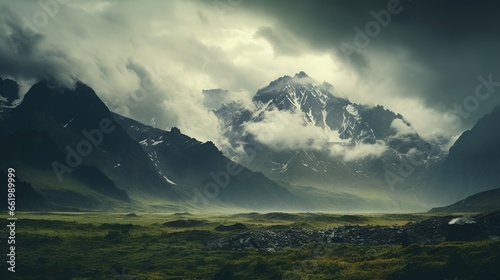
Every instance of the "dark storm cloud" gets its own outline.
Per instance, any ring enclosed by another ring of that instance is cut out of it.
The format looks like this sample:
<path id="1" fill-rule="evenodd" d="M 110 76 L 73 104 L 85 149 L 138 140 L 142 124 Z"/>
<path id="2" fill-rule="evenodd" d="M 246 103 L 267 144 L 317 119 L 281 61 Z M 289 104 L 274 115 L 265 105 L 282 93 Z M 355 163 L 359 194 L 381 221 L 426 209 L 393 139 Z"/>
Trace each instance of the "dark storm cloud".
<path id="1" fill-rule="evenodd" d="M 56 15 L 64 24 L 66 19 L 69 24 L 70 17 L 66 14 L 59 12 L 52 16 L 35 3 L 26 2 L 19 2 L 20 6 L 33 4 L 32 11 L 23 11 L 19 8 L 15 12 L 7 5 L 0 5 L 0 53 L 0 75 L 12 77 L 19 81 L 28 81 L 35 82 L 42 79 L 49 79 L 68 87 L 72 87 L 75 81 L 83 78 L 81 74 L 83 70 L 82 60 L 77 58 L 74 54 L 85 51 L 81 45 L 82 49 L 75 48 L 71 45 L 72 39 L 57 41 L 52 38 L 53 27 L 57 25 Z M 88 29 L 70 24 L 63 26 L 79 39 L 90 39 Z M 102 61 L 92 61 L 93 68 L 86 66 L 105 77 L 111 78 L 109 65 Z M 34 15 L 44 14 L 46 21 L 39 23 Z M 58 11 L 62 11 L 64 6 L 59 6 Z M 88 57 L 89 61 L 96 57 Z"/>
<path id="2" fill-rule="evenodd" d="M 364 1 L 248 0 L 239 1 L 219 0 L 227 5 L 214 7 L 214 1 L 185 0 L 155 1 L 64 1 L 56 15 L 47 18 L 47 23 L 33 31 L 26 30 L 26 20 L 45 11 L 38 1 L 23 1 L 7 0 L 8 7 L 0 5 L 0 76 L 31 80 L 52 77 L 67 82 L 79 79 L 93 87 L 112 108 L 128 108 L 131 115 L 142 120 L 156 119 L 165 126 L 182 126 L 194 136 L 210 139 L 218 132 L 203 136 L 207 131 L 202 121 L 209 119 L 216 125 L 218 120 L 203 108 L 201 89 L 218 88 L 253 93 L 276 78 L 303 70 L 315 78 L 333 83 L 340 94 L 358 103 L 381 104 L 408 117 L 420 133 L 435 127 L 448 131 L 449 124 L 435 121 L 446 111 L 453 109 L 455 103 L 463 104 L 474 93 L 480 75 L 486 78 L 491 72 L 493 81 L 500 80 L 497 50 L 500 46 L 497 30 L 500 22 L 494 2 L 430 1 L 406 0 L 392 8 L 402 11 L 391 14 L 390 23 L 361 48 L 356 27 L 366 33 L 366 24 L 375 21 L 372 13 L 388 9 L 389 0 Z M 129 104 L 130 96 L 143 88 L 142 81 L 152 76 L 159 79 L 159 88 L 147 91 L 150 99 Z M 464 129 L 490 109 L 497 100 L 492 97 L 482 102 L 471 116 L 464 117 Z M 169 74 L 158 73 L 159 67 Z M 448 133 L 455 134 L 462 131 L 457 129 Z"/>
<path id="3" fill-rule="evenodd" d="M 20 17 L 5 6 L 0 6 L 0 13 L 2 16 L 0 20 L 0 74 L 26 79 L 37 79 L 53 77 L 64 71 L 65 71 L 68 58 L 64 53 L 57 51 L 53 51 L 42 54 L 39 50 L 39 45 L 44 41 L 44 36 L 32 29 L 30 29 L 23 25 Z"/>
<path id="4" fill-rule="evenodd" d="M 71 87 L 77 79 L 91 86 L 112 110 L 151 124 L 155 124 L 162 128 L 177 126 L 194 137 L 204 140 L 215 140 L 219 137 L 217 120 L 213 113 L 204 108 L 201 90 L 192 88 L 192 84 L 203 81 L 204 86 L 210 87 L 210 77 L 216 77 L 225 88 L 239 88 L 253 84 L 245 73 L 241 72 L 220 48 L 204 44 L 197 35 L 202 33 L 208 22 L 214 18 L 212 9 L 201 10 L 186 1 L 149 1 L 147 5 L 135 1 L 111 2 L 97 0 L 77 1 L 65 1 L 50 13 L 42 5 L 46 1 L 17 1 L 11 0 L 0 6 L 0 76 L 6 78 L 11 77 L 25 85 L 23 93 L 37 80 L 49 78 Z M 207 130 L 207 126 L 214 128 Z"/>
<path id="5" fill-rule="evenodd" d="M 261 37 L 268 41 L 273 47 L 275 51 L 278 55 L 284 55 L 295 56 L 300 54 L 301 50 L 297 49 L 296 46 L 297 42 L 291 38 L 287 38 L 281 33 L 276 32 L 270 27 L 262 27 L 255 33 L 256 37 Z"/>
<path id="6" fill-rule="evenodd" d="M 400 1 L 399 7 L 401 12 L 391 15 L 391 19 L 387 27 L 381 27 L 379 34 L 373 37 L 367 47 L 350 55 L 348 62 L 362 74 L 367 71 L 377 71 L 376 64 L 371 63 L 368 53 L 379 53 L 388 54 L 401 49 L 408 52 L 410 62 L 423 67 L 427 73 L 426 77 L 415 76 L 410 72 L 397 73 L 398 79 L 409 87 L 419 88 L 419 95 L 428 106 L 439 108 L 450 108 L 456 103 L 462 103 L 467 96 L 473 94 L 480 75 L 486 76 L 491 73 L 495 81 L 500 80 L 500 71 L 499 60 L 500 38 L 497 34 L 500 26 L 500 18 L 498 14 L 500 3 L 493 1 L 472 2 L 468 1 L 408 1 Z M 243 2 L 242 8 L 252 13 L 265 14 L 276 21 L 275 26 L 263 27 L 267 32 L 265 37 L 270 41 L 277 54 L 289 55 L 299 52 L 290 48 L 277 38 L 283 32 L 292 32 L 294 36 L 305 41 L 311 50 L 327 51 L 337 54 L 341 59 L 345 57 L 340 46 L 344 43 L 355 46 L 356 26 L 364 32 L 367 23 L 374 20 L 371 10 L 377 13 L 388 8 L 389 0 L 363 1 L 324 1 L 276 0 L 272 1 L 257 0 Z M 497 100 L 495 96 L 488 104 L 483 104 L 477 112 L 479 116 L 490 110 L 492 105 Z M 475 118 L 470 118 L 468 122 L 474 122 Z"/>

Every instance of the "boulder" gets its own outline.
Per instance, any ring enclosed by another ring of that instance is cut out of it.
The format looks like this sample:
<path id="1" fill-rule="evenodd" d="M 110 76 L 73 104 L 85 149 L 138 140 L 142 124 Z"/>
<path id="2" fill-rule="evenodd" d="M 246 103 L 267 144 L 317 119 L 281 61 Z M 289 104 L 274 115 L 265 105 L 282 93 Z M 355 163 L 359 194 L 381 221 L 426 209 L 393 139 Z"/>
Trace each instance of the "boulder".
<path id="1" fill-rule="evenodd" d="M 453 241 L 470 241 L 478 238 L 481 233 L 479 225 L 475 220 L 467 216 L 462 216 L 464 217 L 455 218 L 449 221 L 447 227 L 447 235 L 446 240 Z"/>
<path id="2" fill-rule="evenodd" d="M 234 223 L 236 224 L 226 226 L 224 225 L 220 225 L 216 227 L 215 226 L 215 230 L 220 231 L 233 231 L 246 230 L 248 229 L 244 224 L 240 223 Z"/>

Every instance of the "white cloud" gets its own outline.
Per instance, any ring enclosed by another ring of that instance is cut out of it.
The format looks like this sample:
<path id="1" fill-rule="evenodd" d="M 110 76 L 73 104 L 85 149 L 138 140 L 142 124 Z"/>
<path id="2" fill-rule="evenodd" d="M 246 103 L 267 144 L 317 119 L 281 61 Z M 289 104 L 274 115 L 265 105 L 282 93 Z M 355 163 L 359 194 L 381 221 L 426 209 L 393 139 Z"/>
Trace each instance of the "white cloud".
<path id="1" fill-rule="evenodd" d="M 312 51 L 296 36 L 286 33 L 278 33 L 280 42 L 295 56 L 278 55 L 269 40 L 276 33 L 276 29 L 262 38 L 262 27 L 275 26 L 275 21 L 271 18 L 246 12 L 242 4 L 223 15 L 211 5 L 198 5 L 191 1 L 151 1 L 146 4 L 139 1 L 72 1 L 67 5 L 62 5 L 56 15 L 48 18 L 47 24 L 37 28 L 36 32 L 44 36 L 37 43 L 31 59 L 27 56 L 14 54 L 8 42 L 0 43 L 0 51 L 9 62 L 0 65 L 0 72 L 7 72 L 24 81 L 52 74 L 67 82 L 79 79 L 91 86 L 110 108 L 115 109 L 139 120 L 148 122 L 154 117 L 158 126 L 162 128 L 177 126 L 185 133 L 201 140 L 221 141 L 218 123 L 212 113 L 203 106 L 202 89 L 219 88 L 242 93 L 231 95 L 231 99 L 236 99 L 250 106 L 249 97 L 258 89 L 280 76 L 304 71 L 317 81 L 327 81 L 336 87 L 335 95 L 347 97 L 357 103 L 381 104 L 394 111 L 402 113 L 421 135 L 430 137 L 436 128 L 448 133 L 450 129 L 441 112 L 431 109 L 415 96 L 419 95 L 417 87 L 408 85 L 398 79 L 396 73 L 407 73 L 416 77 L 426 76 L 426 71 L 403 51 L 385 54 L 368 47 L 364 54 L 370 59 L 371 67 L 378 71 L 371 71 L 364 75 L 358 73 L 349 65 L 329 52 Z M 8 1 L 9 9 L 20 19 L 32 19 L 34 14 L 42 10 L 37 1 Z M 323 141 L 301 134 L 299 139 L 293 140 L 277 136 L 279 146 L 286 147 L 297 145 L 318 148 Z M 143 80 L 149 76 L 153 76 L 158 83 L 158 87 L 148 91 L 144 100 L 130 104 L 130 96 L 141 89 Z M 298 124 L 291 128 L 316 136 L 320 139 L 329 138 L 313 128 Z M 8 32 L 7 17 L 0 18 L 0 33 Z M 29 74 L 21 75 L 7 65 L 13 65 Z M 135 72 L 128 67 L 132 59 L 137 67 Z M 138 73 L 139 67 L 147 70 Z M 259 130 L 258 126 L 249 129 Z"/>
<path id="2" fill-rule="evenodd" d="M 424 95 L 415 79 L 430 81 L 435 79 L 431 72 L 415 61 L 407 51 L 401 49 L 390 52 L 374 48 L 368 48 L 362 52 L 370 62 L 370 67 L 361 73 L 355 71 L 347 65 L 340 64 L 343 69 L 338 71 L 341 75 L 332 75 L 331 80 L 326 80 L 336 87 L 336 95 L 346 97 L 351 101 L 359 104 L 374 105 L 382 105 L 386 108 L 402 115 L 423 138 L 433 138 L 438 130 L 443 135 L 451 136 L 457 134 L 461 128 L 449 126 L 451 122 L 444 116 L 448 113 L 444 110 L 435 109 L 439 106 L 429 106 L 420 96 Z"/>
<path id="3" fill-rule="evenodd" d="M 275 150 L 286 150 L 290 149 L 294 150 L 298 149 L 311 150 L 321 150 L 326 148 L 328 143 L 335 142 L 347 142 L 339 138 L 338 132 L 330 131 L 326 131 L 318 127 L 305 123 L 301 113 L 294 113 L 286 111 L 271 110 L 264 112 L 262 121 L 256 122 L 250 122 L 245 125 L 246 132 L 254 136 L 256 140 Z"/>
<path id="4" fill-rule="evenodd" d="M 255 110 L 255 103 L 251 100 L 254 94 L 245 90 L 235 91 L 230 91 L 218 89 L 212 89 L 210 90 L 204 90 L 203 94 L 204 104 L 208 109 L 215 110 L 220 108 L 223 104 L 236 103 L 240 105 L 244 108 L 250 110 Z"/>
<path id="5" fill-rule="evenodd" d="M 374 144 L 363 144 L 353 145 L 349 139 L 341 139 L 337 131 L 329 131 L 305 122 L 302 113 L 294 113 L 287 111 L 272 110 L 264 112 L 262 120 L 258 122 L 250 122 L 245 125 L 246 132 L 254 136 L 256 140 L 270 148 L 277 151 L 302 149 L 306 150 L 323 151 L 336 158 L 340 158 L 345 161 L 353 161 L 365 158 L 377 158 L 382 156 L 387 149 L 386 144 L 382 141 L 378 141 Z"/>
<path id="6" fill-rule="evenodd" d="M 378 158 L 382 156 L 387 150 L 387 146 L 384 142 L 379 140 L 374 144 L 359 144 L 352 148 L 344 150 L 343 157 L 345 161 L 353 161 L 366 158 Z"/>
<path id="7" fill-rule="evenodd" d="M 413 135 L 417 133 L 416 132 L 413 127 L 412 127 L 406 123 L 401 119 L 394 119 L 391 124 L 390 127 L 396 131 L 396 133 L 394 137 L 399 138 L 409 135 Z"/>

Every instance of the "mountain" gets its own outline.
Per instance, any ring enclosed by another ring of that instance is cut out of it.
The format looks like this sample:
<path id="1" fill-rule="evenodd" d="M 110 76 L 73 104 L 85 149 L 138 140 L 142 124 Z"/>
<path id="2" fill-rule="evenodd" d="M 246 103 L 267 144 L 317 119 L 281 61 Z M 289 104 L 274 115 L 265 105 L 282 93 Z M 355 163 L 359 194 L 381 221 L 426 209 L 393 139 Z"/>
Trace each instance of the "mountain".
<path id="1" fill-rule="evenodd" d="M 211 141 L 203 143 L 183 134 L 176 128 L 166 131 L 146 125 L 125 117 L 115 114 L 115 119 L 125 128 L 128 133 L 136 142 L 140 143 L 159 173 L 172 184 L 176 185 L 189 186 L 190 192 L 194 193 L 193 202 L 198 206 L 203 206 L 207 204 L 221 202 L 227 206 L 253 209 L 270 208 L 293 209 L 312 209 L 311 205 L 306 204 L 304 198 L 299 198 L 288 191 L 285 187 L 270 180 L 260 173 L 254 172 L 241 166 L 225 157 Z"/>
<path id="2" fill-rule="evenodd" d="M 500 122 L 500 107 L 496 107 L 492 112 L 479 120 L 472 129 L 464 132 L 450 149 L 447 157 L 422 183 L 425 187 L 425 192 L 423 192 L 423 199 L 435 204 L 445 205 L 465 198 L 476 193 L 493 189 L 500 187 L 500 130 L 497 129 Z"/>
<path id="3" fill-rule="evenodd" d="M 430 212 L 454 213 L 473 212 L 487 212 L 500 211 L 500 188 L 498 188 L 493 190 L 482 192 L 476 194 L 466 198 L 448 206 L 442 207 L 433 208 Z"/>
<path id="4" fill-rule="evenodd" d="M 17 166 L 20 177 L 38 187 L 43 186 L 42 193 L 52 204 L 85 208 L 104 207 L 116 205 L 128 205 L 130 201 L 129 195 L 141 197 L 145 195 L 173 200 L 181 199 L 184 195 L 176 190 L 157 173 L 139 144 L 132 140 L 114 119 L 108 109 L 91 88 L 78 82 L 73 89 L 61 88 L 48 81 L 42 81 L 32 86 L 19 106 L 13 108 L 7 119 L 0 124 L 3 133 L 2 142 L 2 154 L 7 156 L 1 160 L 2 167 L 9 165 Z M 117 164 L 122 164 L 123 168 L 117 168 Z M 110 198 L 114 203 L 109 203 Z"/>
<path id="5" fill-rule="evenodd" d="M 16 81 L 9 79 L 2 79 L 0 76 L 0 97 L 2 97 L 2 102 L 4 102 L 7 104 L 12 104 L 12 102 L 18 99 L 19 99 L 19 86 Z"/>
<path id="6" fill-rule="evenodd" d="M 5 119 L 12 109 L 14 107 L 18 104 L 19 96 L 19 85 L 14 80 L 8 79 L 2 79 L 0 76 L 0 120 Z M 0 130 L 0 136 L 2 133 Z"/>
<path id="7" fill-rule="evenodd" d="M 163 131 L 112 113 L 91 88 L 80 82 L 75 83 L 74 88 L 62 87 L 50 81 L 42 81 L 32 86 L 21 103 L 6 105 L 0 120 L 0 170 L 6 170 L 10 167 L 15 168 L 17 177 L 31 186 L 30 197 L 39 197 L 41 205 L 47 209 L 104 210 L 120 209 L 126 211 L 133 209 L 166 210 L 188 209 L 192 207 L 239 207 L 281 209 L 305 206 L 304 200 L 292 194 L 282 185 L 272 182 L 263 175 L 244 168 L 226 158 L 211 142 L 203 143 L 182 134 L 179 130 Z"/>
<path id="8" fill-rule="evenodd" d="M 388 196 L 395 196 L 394 187 L 387 178 L 389 173 L 401 177 L 400 164 L 409 158 L 418 158 L 423 162 L 418 168 L 424 171 L 443 158 L 445 152 L 437 145 L 431 151 L 425 147 L 431 145 L 421 137 L 403 116 L 379 106 L 368 106 L 354 103 L 345 98 L 338 97 L 333 86 L 325 82 L 318 83 L 304 72 L 300 72 L 293 76 L 283 76 L 258 91 L 253 98 L 253 107 L 249 108 L 237 103 L 225 103 L 214 110 L 220 121 L 231 148 L 224 152 L 249 169 L 261 172 L 272 179 L 286 182 L 295 186 L 305 186 L 329 190 L 339 191 L 356 196 L 373 192 L 370 196 L 356 201 L 345 209 L 366 206 L 367 199 L 374 200 L 373 195 L 384 197 L 372 203 L 373 208 L 387 203 Z M 406 181 L 413 181 L 421 172 L 415 172 L 410 176 L 404 176 Z M 210 90 L 203 93 L 224 95 L 225 91 L 219 90 Z M 335 202 L 341 203 L 342 197 Z"/>

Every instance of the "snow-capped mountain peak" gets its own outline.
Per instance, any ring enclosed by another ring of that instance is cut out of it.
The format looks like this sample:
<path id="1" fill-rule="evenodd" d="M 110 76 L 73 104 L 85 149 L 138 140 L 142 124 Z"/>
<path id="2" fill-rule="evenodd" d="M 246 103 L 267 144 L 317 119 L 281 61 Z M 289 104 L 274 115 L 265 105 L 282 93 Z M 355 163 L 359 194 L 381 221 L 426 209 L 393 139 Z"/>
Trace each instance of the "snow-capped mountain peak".
<path id="1" fill-rule="evenodd" d="M 215 111 L 221 122 L 224 134 L 234 149 L 225 153 L 237 159 L 237 151 L 243 151 L 247 145 L 263 147 L 267 152 L 258 154 L 256 160 L 244 164 L 271 177 L 294 183 L 304 182 L 298 174 L 323 170 L 323 178 L 325 183 L 340 172 L 346 179 L 350 176 L 367 176 L 372 172 L 383 172 L 384 168 L 393 168 L 410 151 L 414 152 L 420 149 L 416 141 L 423 141 L 418 134 L 402 116 L 380 106 L 367 106 L 351 102 L 347 99 L 333 95 L 334 87 L 326 82 L 319 83 L 302 71 L 292 77 L 287 75 L 270 82 L 267 86 L 258 90 L 253 99 L 254 109 L 247 109 L 234 103 L 226 105 Z M 264 162 L 273 162 L 268 166 Z M 352 174 L 347 177 L 346 172 Z"/>
<path id="2" fill-rule="evenodd" d="M 302 114 L 305 123 L 331 131 L 338 131 L 343 139 L 352 139 L 356 142 L 361 142 L 360 135 L 364 138 L 368 136 L 375 137 L 366 124 L 362 119 L 358 111 L 361 109 L 359 105 L 352 103 L 346 99 L 333 96 L 332 92 L 333 86 L 325 82 L 321 84 L 317 83 L 303 72 L 299 72 L 293 78 L 286 76 L 280 78 L 272 82 L 266 87 L 258 91 L 253 100 L 258 104 L 259 111 L 261 115 L 270 110 L 287 111 Z"/>

